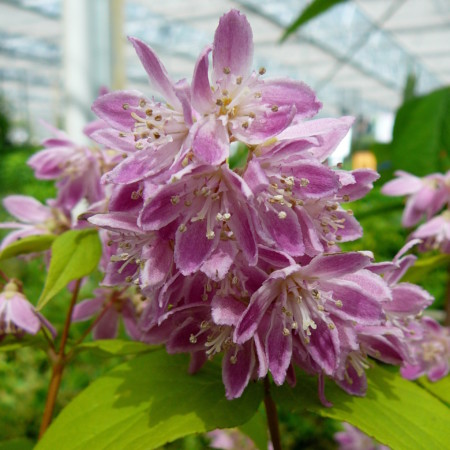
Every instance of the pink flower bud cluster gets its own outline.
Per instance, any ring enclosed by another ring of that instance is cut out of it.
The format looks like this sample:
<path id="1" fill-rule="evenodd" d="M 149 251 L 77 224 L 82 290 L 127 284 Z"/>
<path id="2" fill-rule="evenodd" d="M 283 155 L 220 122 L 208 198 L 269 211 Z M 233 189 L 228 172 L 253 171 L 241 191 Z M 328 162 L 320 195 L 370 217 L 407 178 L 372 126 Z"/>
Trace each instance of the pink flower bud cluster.
<path id="1" fill-rule="evenodd" d="M 422 243 L 419 248 L 423 251 L 438 250 L 443 253 L 450 254 L 450 170 L 445 174 L 435 173 L 422 178 L 413 175 L 399 170 L 396 174 L 398 178 L 390 181 L 383 186 L 382 192 L 387 195 L 394 196 L 407 196 L 406 206 L 403 215 L 402 223 L 406 227 L 416 226 L 425 216 L 426 221 L 419 226 L 411 235 L 412 239 L 421 239 Z"/>

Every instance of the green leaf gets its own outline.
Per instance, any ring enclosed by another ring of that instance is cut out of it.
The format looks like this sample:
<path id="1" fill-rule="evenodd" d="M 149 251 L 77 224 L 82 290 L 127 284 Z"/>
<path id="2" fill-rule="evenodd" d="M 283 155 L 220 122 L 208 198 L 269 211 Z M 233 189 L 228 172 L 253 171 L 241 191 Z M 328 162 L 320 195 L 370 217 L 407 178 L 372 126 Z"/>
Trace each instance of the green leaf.
<path id="1" fill-rule="evenodd" d="M 136 341 L 130 341 L 118 339 L 106 339 L 104 340 L 99 340 L 83 343 L 77 346 L 77 350 L 98 350 L 111 356 L 121 356 L 138 354 L 152 351 L 159 347 L 152 346 Z"/>
<path id="2" fill-rule="evenodd" d="M 247 160 L 249 150 L 247 146 L 241 142 L 236 142 L 231 144 L 230 149 L 230 156 L 228 162 L 230 169 L 245 167 Z"/>
<path id="3" fill-rule="evenodd" d="M 415 383 L 404 379 L 397 373 L 393 373 L 378 365 L 367 371 L 368 381 L 368 390 L 365 397 L 358 397 L 348 395 L 332 382 L 326 383 L 326 397 L 335 405 L 331 408 L 325 408 L 317 399 L 317 383 L 316 378 L 301 374 L 298 378 L 296 387 L 292 389 L 286 386 L 272 390 L 277 402 L 290 409 L 297 410 L 307 410 L 323 416 L 350 423 L 378 441 L 389 446 L 394 450 L 399 449 L 448 450 L 448 425 L 450 421 L 450 410 L 445 405 Z"/>
<path id="4" fill-rule="evenodd" d="M 38 348 L 46 352 L 48 348 L 48 343 L 41 334 L 35 335 L 27 334 L 19 339 L 15 336 L 11 335 L 6 336 L 3 340 L 0 341 L 0 352 L 4 352 L 15 351 L 21 348 L 28 347 L 33 347 Z"/>
<path id="5" fill-rule="evenodd" d="M 26 438 L 16 438 L 9 440 L 0 442 L 0 450 L 32 450 L 34 446 L 34 443 L 30 440 Z"/>
<path id="6" fill-rule="evenodd" d="M 42 309 L 48 301 L 64 288 L 70 282 L 88 275 L 96 269 L 101 256 L 101 245 L 99 240 L 97 231 L 94 229 L 84 229 L 82 230 L 70 230 L 61 235 L 56 238 L 51 247 L 52 253 L 49 270 L 44 288 L 37 305 L 37 309 Z"/>
<path id="7" fill-rule="evenodd" d="M 305 7 L 301 13 L 293 23 L 286 28 L 281 38 L 281 42 L 285 41 L 289 35 L 290 35 L 307 22 L 311 20 L 321 14 L 340 3 L 348 0 L 314 0 L 306 7 Z"/>
<path id="8" fill-rule="evenodd" d="M 267 450 L 268 446 L 268 431 L 267 420 L 264 408 L 260 407 L 254 416 L 249 421 L 242 425 L 237 428 L 241 431 L 251 439 L 255 445 L 259 450 Z"/>
<path id="9" fill-rule="evenodd" d="M 390 151 L 393 165 L 395 169 L 400 169 L 421 176 L 427 175 L 434 172 L 446 172 L 450 167 L 450 86 L 424 96 L 415 98 L 404 103 L 397 112 L 393 133 L 393 138 Z"/>
<path id="10" fill-rule="evenodd" d="M 167 355 L 164 350 L 153 352 L 139 356 L 119 366 L 95 381 L 72 401 L 59 415 L 38 444 L 35 450 L 53 450 L 60 447 L 60 443 L 64 441 L 64 450 L 86 449 L 107 450 L 121 449 L 146 450 L 155 448 L 189 434 L 209 431 L 218 428 L 224 428 L 237 426 L 249 420 L 257 409 L 262 397 L 261 385 L 251 383 L 242 397 L 231 402 L 226 399 L 219 365 L 211 363 L 207 364 L 198 374 L 188 375 L 188 357 L 184 355 Z"/>
<path id="11" fill-rule="evenodd" d="M 39 252 L 49 249 L 56 236 L 49 234 L 44 234 L 42 235 L 37 235 L 25 237 L 21 239 L 15 241 L 8 246 L 0 252 L 0 260 L 2 260 L 17 256 L 22 254 L 26 254 L 30 253 Z"/>
<path id="12" fill-rule="evenodd" d="M 427 377 L 421 377 L 418 381 L 424 388 L 430 392 L 436 397 L 443 401 L 449 405 L 450 405 L 450 376 L 447 376 L 442 379 L 436 382 L 429 381 Z"/>
<path id="13" fill-rule="evenodd" d="M 434 272 L 437 268 L 445 266 L 450 264 L 450 255 L 446 254 L 441 254 L 423 258 L 416 261 L 414 265 L 410 268 L 402 279 L 402 281 L 406 281 L 410 282 L 415 283 L 424 279 L 432 272 Z"/>

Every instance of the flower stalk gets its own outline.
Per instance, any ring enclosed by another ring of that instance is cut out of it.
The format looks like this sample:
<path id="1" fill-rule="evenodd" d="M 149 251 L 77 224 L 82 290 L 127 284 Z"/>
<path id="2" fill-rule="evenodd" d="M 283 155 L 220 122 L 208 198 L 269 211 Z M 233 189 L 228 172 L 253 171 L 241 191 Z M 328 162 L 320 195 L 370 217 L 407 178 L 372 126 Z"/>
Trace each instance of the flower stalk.
<path id="1" fill-rule="evenodd" d="M 274 450 L 280 450 L 282 449 L 281 445 L 279 428 L 279 424 L 277 410 L 276 405 L 271 395 L 270 390 L 270 381 L 267 375 L 264 379 L 264 403 L 266 411 L 267 419 L 270 435 Z"/>
<path id="2" fill-rule="evenodd" d="M 39 435 L 40 440 L 52 421 L 53 414 L 55 405 L 61 382 L 64 369 L 68 360 L 65 353 L 65 347 L 68 339 L 69 331 L 72 319 L 72 314 L 79 292 L 81 284 L 81 279 L 76 281 L 76 283 L 72 295 L 61 338 L 59 349 L 57 354 L 51 353 L 53 362 L 52 373 L 42 420 Z"/>

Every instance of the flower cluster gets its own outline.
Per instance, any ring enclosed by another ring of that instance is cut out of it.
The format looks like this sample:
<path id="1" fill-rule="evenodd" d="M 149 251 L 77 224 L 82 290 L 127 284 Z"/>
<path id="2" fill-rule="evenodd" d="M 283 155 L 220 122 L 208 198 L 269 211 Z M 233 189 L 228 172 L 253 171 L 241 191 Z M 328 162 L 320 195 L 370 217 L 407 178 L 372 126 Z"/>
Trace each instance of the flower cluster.
<path id="1" fill-rule="evenodd" d="M 184 80 L 173 82 L 153 50 L 136 38 L 130 39 L 154 87 L 165 100 L 156 100 L 136 91 L 103 92 L 92 107 L 100 119 L 87 127 L 86 132 L 98 145 L 92 148 L 75 145 L 61 132 L 45 142 L 46 149 L 33 156 L 29 162 L 38 178 L 57 180 L 58 196 L 45 206 L 32 199 L 17 196 L 6 198 L 5 207 L 21 221 L 2 226 L 19 229 L 7 236 L 7 243 L 30 234 L 59 233 L 68 228 L 98 226 L 104 247 L 101 269 L 105 274 L 102 288 L 95 291 L 95 297 L 76 305 L 72 319 L 82 321 L 98 313 L 94 328 L 94 338 L 115 337 L 120 312 L 130 337 L 152 344 L 164 344 L 169 353 L 186 352 L 191 354 L 190 372 L 198 370 L 206 361 L 220 354 L 227 399 L 239 397 L 251 379 L 266 377 L 270 372 L 276 384 L 295 383 L 296 366 L 319 377 L 319 397 L 327 405 L 323 387 L 324 376 L 330 377 L 349 393 L 363 396 L 367 386 L 365 371 L 369 366 L 369 356 L 390 364 L 415 364 L 405 343 L 412 321 L 432 300 L 424 290 L 398 281 L 412 260 L 401 252 L 392 263 L 374 264 L 370 252 L 343 253 L 338 244 L 360 238 L 362 229 L 345 203 L 364 197 L 379 174 L 365 169 L 349 171 L 327 165 L 327 159 L 352 126 L 352 117 L 310 120 L 322 106 L 311 89 L 303 83 L 285 79 L 265 79 L 265 68 L 252 72 L 253 34 L 245 16 L 234 9 L 221 18 L 212 45 L 207 46 L 197 59 L 191 83 Z M 83 212 L 81 220 L 73 211 Z M 236 154 L 244 161 L 237 165 Z"/>
<path id="2" fill-rule="evenodd" d="M 412 233 L 411 237 L 423 240 L 420 249 L 424 251 L 435 249 L 443 253 L 450 254 L 450 171 L 444 174 L 435 173 L 422 178 L 413 175 L 402 171 L 396 172 L 397 178 L 387 183 L 383 186 L 382 192 L 387 195 L 394 196 L 408 196 L 402 222 L 405 227 L 411 227 L 417 225 L 425 216 L 426 222 L 422 224 Z"/>
<path id="3" fill-rule="evenodd" d="M 404 226 L 409 227 L 416 226 L 423 218 L 427 220 L 411 233 L 409 242 L 405 248 L 417 245 L 420 251 L 436 250 L 445 254 L 450 254 L 450 170 L 445 174 L 436 173 L 420 178 L 408 173 L 400 171 L 396 172 L 397 178 L 385 184 L 382 190 L 384 194 L 394 196 L 407 195 L 407 199 L 402 222 Z M 436 381 L 444 377 L 449 373 L 450 361 L 450 328 L 442 326 L 431 317 L 424 317 L 420 320 L 407 324 L 406 336 L 412 359 L 411 363 L 406 363 L 400 372 L 405 378 L 412 379 L 425 375 L 432 381 Z M 408 299 L 411 305 L 416 302 L 418 296 L 412 295 Z"/>

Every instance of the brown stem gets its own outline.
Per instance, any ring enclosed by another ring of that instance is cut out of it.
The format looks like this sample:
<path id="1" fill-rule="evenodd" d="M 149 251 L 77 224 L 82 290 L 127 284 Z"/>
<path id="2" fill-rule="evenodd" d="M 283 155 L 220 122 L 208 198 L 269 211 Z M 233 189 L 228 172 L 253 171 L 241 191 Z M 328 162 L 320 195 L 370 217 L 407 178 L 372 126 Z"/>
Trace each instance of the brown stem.
<path id="1" fill-rule="evenodd" d="M 50 382 L 39 434 L 39 439 L 41 438 L 47 429 L 51 422 L 58 393 L 61 382 L 62 376 L 66 363 L 65 347 L 67 342 L 71 322 L 72 314 L 78 295 L 81 283 L 81 279 L 76 281 L 76 283 L 72 295 L 62 334 L 58 353 L 55 356 L 52 370 L 52 374 Z"/>
<path id="2" fill-rule="evenodd" d="M 1 269 L 0 271 L 0 277 L 2 277 L 7 283 L 8 281 L 9 283 L 10 279 Z"/>
<path id="3" fill-rule="evenodd" d="M 102 310 L 98 315 L 91 323 L 88 328 L 84 331 L 80 338 L 74 343 L 72 348 L 66 355 L 66 360 L 70 360 L 73 355 L 75 350 L 77 346 L 83 342 L 84 340 L 89 334 L 95 326 L 109 309 L 111 306 L 112 308 L 112 302 L 110 302 L 105 305 L 104 306 Z"/>
<path id="4" fill-rule="evenodd" d="M 282 450 L 281 445 L 279 427 L 276 405 L 270 393 L 270 382 L 267 376 L 264 379 L 264 401 L 270 435 L 274 450 Z"/>

